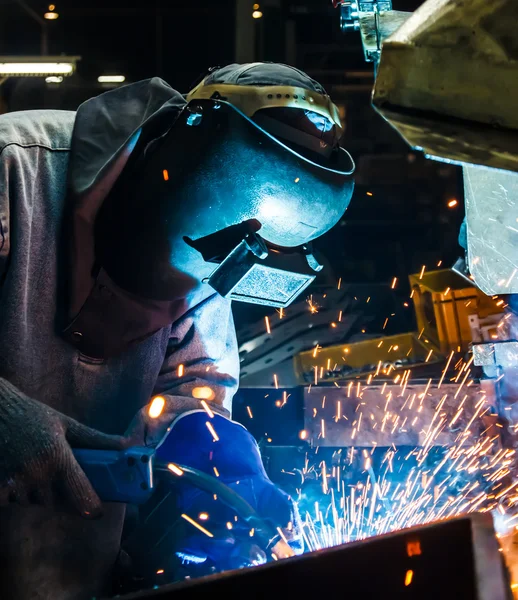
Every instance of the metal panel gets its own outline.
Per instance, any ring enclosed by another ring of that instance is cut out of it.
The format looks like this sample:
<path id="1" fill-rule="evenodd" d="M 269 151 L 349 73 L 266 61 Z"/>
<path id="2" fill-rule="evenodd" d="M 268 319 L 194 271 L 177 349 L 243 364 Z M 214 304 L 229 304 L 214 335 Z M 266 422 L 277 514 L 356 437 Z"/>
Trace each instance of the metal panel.
<path id="1" fill-rule="evenodd" d="M 305 425 L 309 440 L 317 446 L 350 447 L 363 447 L 399 445 L 422 446 L 433 441 L 433 445 L 449 445 L 457 441 L 476 411 L 480 415 L 489 410 L 492 400 L 479 385 L 461 386 L 457 383 L 447 383 L 431 382 L 415 383 L 404 386 L 392 384 L 364 386 L 361 382 L 352 382 L 340 388 L 319 386 L 306 388 L 304 397 Z M 470 426 L 470 433 L 475 436 L 481 420 L 476 418 Z M 437 432 L 431 436 L 437 426 Z"/>
<path id="2" fill-rule="evenodd" d="M 469 268 L 477 286 L 487 295 L 518 293 L 518 173 L 507 172 L 482 167 L 464 166 L 466 216 Z"/>

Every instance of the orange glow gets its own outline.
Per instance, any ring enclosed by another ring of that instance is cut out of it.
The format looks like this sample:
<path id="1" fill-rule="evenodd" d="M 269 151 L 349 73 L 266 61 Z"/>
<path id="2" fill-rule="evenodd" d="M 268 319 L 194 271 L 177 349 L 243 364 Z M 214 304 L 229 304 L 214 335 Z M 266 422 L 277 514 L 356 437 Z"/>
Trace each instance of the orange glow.
<path id="1" fill-rule="evenodd" d="M 179 467 L 176 465 L 172 463 L 169 463 L 167 466 L 168 470 L 169 470 L 176 475 L 181 476 L 183 475 L 183 470 Z"/>
<path id="2" fill-rule="evenodd" d="M 178 377 L 182 377 L 184 374 L 184 365 L 182 364 L 178 366 Z"/>
<path id="3" fill-rule="evenodd" d="M 206 401 L 202 399 L 201 402 L 201 404 L 206 413 L 208 414 L 210 418 L 214 418 L 214 413 L 206 402 Z"/>
<path id="4" fill-rule="evenodd" d="M 168 182 L 169 178 L 168 170 L 164 169 L 163 172 L 163 177 L 166 182 L 167 180 Z"/>
<path id="5" fill-rule="evenodd" d="M 194 398 L 206 400 L 213 400 L 215 396 L 214 391 L 210 387 L 206 386 L 196 387 L 192 389 L 192 395 Z"/>
<path id="6" fill-rule="evenodd" d="M 181 514 L 181 517 L 191 524 L 203 533 L 209 537 L 214 537 L 213 534 L 204 528 L 186 514 Z"/>
<path id="7" fill-rule="evenodd" d="M 418 556 L 422 554 L 420 543 L 420 541 L 416 539 L 412 539 L 414 540 L 408 540 L 406 545 L 407 551 L 407 555 L 410 557 L 414 556 Z"/>
<path id="8" fill-rule="evenodd" d="M 447 205 L 448 205 L 449 208 L 452 208 L 458 205 L 458 201 L 455 199 L 453 199 L 449 201 Z"/>
<path id="9" fill-rule="evenodd" d="M 214 442 L 220 441 L 219 440 L 220 438 L 219 437 L 214 429 L 214 428 L 210 422 L 206 422 L 206 425 L 210 432 L 213 437 Z"/>
<path id="10" fill-rule="evenodd" d="M 159 417 L 162 413 L 164 409 L 166 401 L 162 396 L 156 396 L 152 401 L 149 407 L 148 413 L 149 417 L 154 419 Z"/>
<path id="11" fill-rule="evenodd" d="M 413 577 L 413 572 L 412 570 L 408 570 L 406 573 L 405 578 L 405 586 L 409 586 L 411 584 Z"/>

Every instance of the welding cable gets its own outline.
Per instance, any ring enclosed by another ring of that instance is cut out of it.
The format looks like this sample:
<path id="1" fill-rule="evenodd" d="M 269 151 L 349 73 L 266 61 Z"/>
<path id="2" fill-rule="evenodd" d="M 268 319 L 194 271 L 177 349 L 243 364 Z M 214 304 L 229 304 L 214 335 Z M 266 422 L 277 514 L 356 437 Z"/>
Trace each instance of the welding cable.
<path id="1" fill-rule="evenodd" d="M 210 494 L 216 494 L 219 500 L 235 511 L 248 525 L 255 533 L 260 545 L 274 554 L 276 558 L 289 558 L 296 554 L 286 541 L 261 518 L 255 509 L 238 494 L 229 487 L 214 477 L 194 468 L 182 465 L 174 465 L 182 471 L 182 478 L 197 488 Z M 165 463 L 159 463 L 154 465 L 154 470 L 163 473 L 167 473 L 171 476 L 175 475 Z"/>

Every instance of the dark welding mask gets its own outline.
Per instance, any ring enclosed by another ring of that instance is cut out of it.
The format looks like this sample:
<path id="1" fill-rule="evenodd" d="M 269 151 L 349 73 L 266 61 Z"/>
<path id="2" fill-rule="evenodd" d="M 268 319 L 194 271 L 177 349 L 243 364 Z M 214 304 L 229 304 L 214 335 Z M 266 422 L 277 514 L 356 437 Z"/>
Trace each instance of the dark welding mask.
<path id="1" fill-rule="evenodd" d="M 168 269 L 176 273 L 178 280 L 202 282 L 209 285 L 223 296 L 236 300 L 285 308 L 312 282 L 321 267 L 312 253 L 311 242 L 329 230 L 344 214 L 352 196 L 354 163 L 348 152 L 337 146 L 320 154 L 315 147 L 305 155 L 295 148 L 303 147 L 304 139 L 289 145 L 277 138 L 222 96 L 225 86 L 217 95 L 211 90 L 189 96 L 187 105 L 168 131 L 145 147 L 143 160 L 128 185 L 126 195 L 149 198 L 154 210 L 143 211 L 139 224 L 139 238 L 148 248 L 156 246 L 158 251 L 167 242 Z M 253 94 L 264 96 L 263 106 L 275 90 L 274 105 L 278 94 L 295 96 L 291 100 L 321 110 L 325 98 L 313 92 L 274 86 L 270 88 L 248 90 L 249 105 L 253 104 Z"/>

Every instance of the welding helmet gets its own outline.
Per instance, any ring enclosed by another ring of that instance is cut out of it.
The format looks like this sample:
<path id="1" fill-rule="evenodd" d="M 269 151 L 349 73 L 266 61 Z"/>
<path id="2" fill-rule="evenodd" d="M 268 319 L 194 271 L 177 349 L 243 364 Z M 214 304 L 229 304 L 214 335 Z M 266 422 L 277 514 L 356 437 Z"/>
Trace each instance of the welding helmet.
<path id="1" fill-rule="evenodd" d="M 237 300 L 282 307 L 289 305 L 302 290 L 310 284 L 321 267 L 312 253 L 311 242 L 332 228 L 344 214 L 352 196 L 354 163 L 348 152 L 339 146 L 338 140 L 342 130 L 338 110 L 321 87 L 304 73 L 284 65 L 256 63 L 250 65 L 233 65 L 212 71 L 186 96 L 187 104 L 164 134 L 150 141 L 142 136 L 141 160 L 133 163 L 129 174 L 122 178 L 124 210 L 117 211 L 118 227 L 128 230 L 137 209 L 140 217 L 133 239 L 133 272 L 119 275 L 119 283 L 127 290 L 136 271 L 145 279 L 143 287 L 154 300 L 168 300 L 169 286 L 177 295 L 179 284 L 187 294 L 190 287 L 205 283 L 224 296 Z M 323 133 L 332 132 L 335 142 L 316 137 L 277 117 L 270 117 L 267 109 L 297 110 L 325 123 Z M 158 258 L 146 266 L 141 258 L 150 254 Z M 141 199 L 149 199 L 149 211 Z"/>

